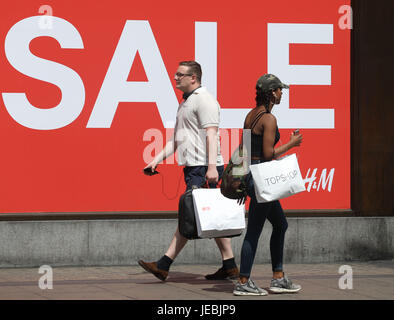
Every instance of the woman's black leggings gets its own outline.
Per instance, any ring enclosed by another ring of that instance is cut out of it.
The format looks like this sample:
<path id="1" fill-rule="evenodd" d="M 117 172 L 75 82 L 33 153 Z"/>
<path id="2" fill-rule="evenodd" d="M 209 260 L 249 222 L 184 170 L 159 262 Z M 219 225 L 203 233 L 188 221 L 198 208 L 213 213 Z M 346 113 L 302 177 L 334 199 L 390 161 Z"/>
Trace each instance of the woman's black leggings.
<path id="1" fill-rule="evenodd" d="M 240 275 L 249 278 L 252 268 L 257 248 L 258 242 L 260 236 L 266 219 L 271 223 L 273 228 L 270 240 L 270 248 L 272 268 L 273 271 L 283 271 L 283 253 L 285 233 L 288 226 L 287 221 L 279 201 L 275 201 L 266 203 L 258 203 L 256 199 L 253 183 L 253 179 L 250 177 L 249 182 L 248 193 L 251 198 L 249 210 L 247 231 L 243 243 L 241 252 Z"/>

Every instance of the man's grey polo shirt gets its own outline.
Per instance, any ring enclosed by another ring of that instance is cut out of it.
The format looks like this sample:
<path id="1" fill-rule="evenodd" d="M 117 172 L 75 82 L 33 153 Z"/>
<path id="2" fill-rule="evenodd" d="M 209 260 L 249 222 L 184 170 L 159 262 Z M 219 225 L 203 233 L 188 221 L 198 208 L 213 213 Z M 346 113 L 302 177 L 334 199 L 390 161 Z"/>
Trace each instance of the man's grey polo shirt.
<path id="1" fill-rule="evenodd" d="M 177 113 L 175 129 L 175 143 L 177 144 L 178 160 L 178 164 L 182 166 L 191 166 L 208 165 L 208 156 L 206 146 L 206 128 L 211 127 L 219 127 L 220 113 L 220 106 L 217 100 L 209 93 L 205 87 L 200 87 L 193 92 L 187 99 L 180 104 Z M 219 129 L 218 131 L 218 151 L 216 165 L 223 165 L 223 159 L 220 152 L 220 146 Z"/>

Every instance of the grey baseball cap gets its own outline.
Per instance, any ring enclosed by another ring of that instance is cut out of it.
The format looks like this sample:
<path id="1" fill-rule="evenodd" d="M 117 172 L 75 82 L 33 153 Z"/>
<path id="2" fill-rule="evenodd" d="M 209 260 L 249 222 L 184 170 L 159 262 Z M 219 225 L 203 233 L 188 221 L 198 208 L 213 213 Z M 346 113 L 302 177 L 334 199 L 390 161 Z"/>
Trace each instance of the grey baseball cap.
<path id="1" fill-rule="evenodd" d="M 268 92 L 271 90 L 275 90 L 279 88 L 285 89 L 289 89 L 289 86 L 281 82 L 279 78 L 272 74 L 265 74 L 259 78 L 257 82 L 256 87 L 257 90 L 261 90 L 264 92 Z"/>

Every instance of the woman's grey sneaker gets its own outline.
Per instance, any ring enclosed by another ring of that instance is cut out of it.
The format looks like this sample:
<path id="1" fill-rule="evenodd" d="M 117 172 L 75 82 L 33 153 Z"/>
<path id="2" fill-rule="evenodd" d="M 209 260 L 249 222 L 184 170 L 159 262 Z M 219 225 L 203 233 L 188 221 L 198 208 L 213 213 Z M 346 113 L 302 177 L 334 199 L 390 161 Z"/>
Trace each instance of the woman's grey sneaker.
<path id="1" fill-rule="evenodd" d="M 295 293 L 301 290 L 301 286 L 297 284 L 293 284 L 291 280 L 284 276 L 283 278 L 277 279 L 272 279 L 269 291 L 275 293 Z"/>
<path id="2" fill-rule="evenodd" d="M 249 295 L 256 296 L 264 296 L 268 294 L 269 293 L 265 290 L 256 286 L 254 282 L 249 278 L 247 282 L 244 285 L 239 282 L 236 283 L 233 292 L 234 295 L 239 296 Z"/>

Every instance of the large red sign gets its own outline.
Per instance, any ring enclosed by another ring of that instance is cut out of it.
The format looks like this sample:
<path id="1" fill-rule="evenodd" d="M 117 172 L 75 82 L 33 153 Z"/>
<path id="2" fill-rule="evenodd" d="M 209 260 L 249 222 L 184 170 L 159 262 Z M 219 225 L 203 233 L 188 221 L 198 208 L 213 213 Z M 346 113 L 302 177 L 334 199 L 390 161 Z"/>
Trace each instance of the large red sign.
<path id="1" fill-rule="evenodd" d="M 23 3 L 7 1 L 1 12 L 0 27 L 1 36 L 0 121 L 2 160 L 0 168 L 1 186 L 0 212 L 169 211 L 176 210 L 179 196 L 185 188 L 181 169 L 172 156 L 157 168 L 162 174 L 151 177 L 142 174 L 142 169 L 171 135 L 181 94 L 175 89 L 173 75 L 180 61 L 196 59 L 203 67 L 202 82 L 221 104 L 221 135 L 223 156 L 226 161 L 236 144 L 245 114 L 254 106 L 256 80 L 264 73 L 272 73 L 291 86 L 284 94 L 281 104 L 274 107 L 281 133 L 281 143 L 285 143 L 294 129 L 299 128 L 305 137 L 302 146 L 291 151 L 297 153 L 307 191 L 282 201 L 284 209 L 350 209 L 350 1 L 334 0 L 319 2 L 306 0 L 273 2 L 265 1 L 201 1 L 189 6 L 183 1 L 157 2 L 153 5 L 145 1 L 52 1 L 43 7 L 42 1 L 28 0 Z"/>

